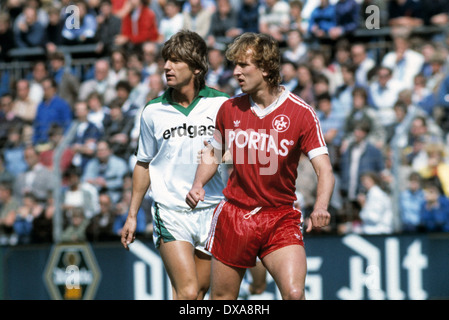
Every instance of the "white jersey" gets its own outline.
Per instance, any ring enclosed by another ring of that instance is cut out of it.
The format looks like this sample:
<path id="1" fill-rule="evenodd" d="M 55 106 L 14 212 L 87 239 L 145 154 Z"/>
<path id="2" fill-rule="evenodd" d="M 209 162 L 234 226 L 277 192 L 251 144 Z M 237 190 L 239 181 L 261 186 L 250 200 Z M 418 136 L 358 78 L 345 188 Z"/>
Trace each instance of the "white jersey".
<path id="1" fill-rule="evenodd" d="M 138 161 L 150 163 L 149 167 L 152 197 L 155 202 L 169 210 L 190 210 L 184 199 L 192 186 L 198 165 L 198 153 L 204 146 L 204 141 L 212 138 L 214 133 L 216 115 L 222 103 L 228 99 L 227 95 L 215 89 L 206 87 L 199 91 L 198 96 L 187 109 L 175 103 L 170 98 L 172 89 L 168 89 L 163 95 L 149 102 L 142 112 L 140 123 L 140 132 L 137 156 Z M 217 205 L 223 198 L 222 192 L 224 185 L 219 170 L 204 188 L 206 193 L 204 201 L 199 202 L 197 208 L 204 208 Z"/>

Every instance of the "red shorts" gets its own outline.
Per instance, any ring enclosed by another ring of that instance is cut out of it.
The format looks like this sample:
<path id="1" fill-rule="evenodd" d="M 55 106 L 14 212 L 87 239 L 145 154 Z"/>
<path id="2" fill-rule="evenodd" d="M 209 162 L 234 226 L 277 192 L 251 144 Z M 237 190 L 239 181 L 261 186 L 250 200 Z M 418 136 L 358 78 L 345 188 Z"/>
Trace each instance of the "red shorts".
<path id="1" fill-rule="evenodd" d="M 280 208 L 263 208 L 253 215 L 249 215 L 250 210 L 242 209 L 224 200 L 215 209 L 208 241 L 205 248 L 218 260 L 228 265 L 241 268 L 249 268 L 255 266 L 256 262 L 256 257 L 262 258 L 274 251 L 283 247 L 291 245 L 299 245 L 304 246 L 303 240 L 301 212 L 291 206 L 287 206 Z"/>

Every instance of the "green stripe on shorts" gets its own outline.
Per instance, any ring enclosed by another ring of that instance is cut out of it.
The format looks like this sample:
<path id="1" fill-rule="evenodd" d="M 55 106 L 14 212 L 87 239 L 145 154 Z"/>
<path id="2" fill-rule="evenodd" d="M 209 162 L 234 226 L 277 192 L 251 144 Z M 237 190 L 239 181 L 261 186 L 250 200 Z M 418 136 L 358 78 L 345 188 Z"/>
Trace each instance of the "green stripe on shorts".
<path id="1" fill-rule="evenodd" d="M 160 242 L 161 238 L 165 242 L 175 241 L 176 240 L 174 236 L 167 230 L 161 217 L 159 212 L 159 208 L 157 203 L 154 204 L 155 210 L 155 212 L 154 217 L 158 235 L 156 244 L 156 248 L 160 246 Z"/>

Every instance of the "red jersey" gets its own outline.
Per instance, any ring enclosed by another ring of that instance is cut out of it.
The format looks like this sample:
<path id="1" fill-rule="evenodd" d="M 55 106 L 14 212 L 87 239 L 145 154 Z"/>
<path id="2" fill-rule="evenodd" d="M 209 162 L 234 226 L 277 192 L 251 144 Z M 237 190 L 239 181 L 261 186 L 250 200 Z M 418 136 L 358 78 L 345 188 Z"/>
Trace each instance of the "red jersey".
<path id="1" fill-rule="evenodd" d="M 226 101 L 221 107 L 217 115 L 215 136 L 212 145 L 218 149 L 229 149 L 232 155 L 234 167 L 223 193 L 228 200 L 242 207 L 250 208 L 259 207 L 276 207 L 293 204 L 296 199 L 295 192 L 296 188 L 297 168 L 301 154 L 307 154 L 311 160 L 316 155 L 328 153 L 327 149 L 318 119 L 312 107 L 305 103 L 302 99 L 285 89 L 283 93 L 276 102 L 263 110 L 253 103 L 248 94 L 242 94 Z"/>

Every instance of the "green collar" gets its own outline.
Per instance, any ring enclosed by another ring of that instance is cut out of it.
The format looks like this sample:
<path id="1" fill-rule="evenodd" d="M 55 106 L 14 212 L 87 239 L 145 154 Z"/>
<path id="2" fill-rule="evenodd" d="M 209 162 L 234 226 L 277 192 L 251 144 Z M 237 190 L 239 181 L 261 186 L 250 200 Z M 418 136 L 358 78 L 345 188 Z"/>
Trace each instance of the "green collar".
<path id="1" fill-rule="evenodd" d="M 193 100 L 191 104 L 186 108 L 176 102 L 172 100 L 171 95 L 173 88 L 168 88 L 160 98 L 160 101 L 170 105 L 180 112 L 186 116 L 193 110 L 198 103 L 202 97 L 210 97 L 223 96 L 227 96 L 226 94 L 205 86 L 200 90 L 198 94 Z"/>

